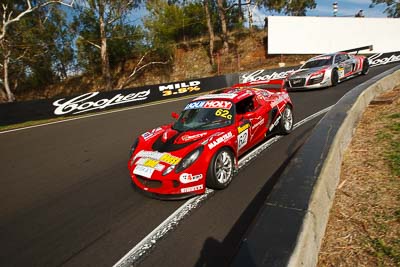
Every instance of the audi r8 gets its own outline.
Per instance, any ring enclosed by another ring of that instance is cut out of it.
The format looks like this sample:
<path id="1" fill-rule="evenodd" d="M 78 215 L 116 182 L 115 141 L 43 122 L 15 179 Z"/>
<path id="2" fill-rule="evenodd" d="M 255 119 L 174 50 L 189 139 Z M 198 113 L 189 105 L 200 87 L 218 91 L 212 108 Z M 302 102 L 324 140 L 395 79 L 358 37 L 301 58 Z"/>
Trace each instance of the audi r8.
<path id="1" fill-rule="evenodd" d="M 320 88 L 334 86 L 343 81 L 352 77 L 360 75 L 366 75 L 369 71 L 369 60 L 364 56 L 351 54 L 344 52 L 336 52 L 338 53 L 327 54 L 314 57 L 310 59 L 306 62 L 297 70 L 288 75 L 287 80 L 287 89 L 307 89 Z"/>
<path id="2" fill-rule="evenodd" d="M 247 151 L 262 141 L 271 134 L 287 134 L 291 132 L 293 125 L 293 105 L 285 87 L 285 80 L 272 80 L 238 84 L 230 88 L 198 97 L 188 103 L 180 114 L 172 113 L 173 123 L 155 128 L 144 133 L 137 137 L 132 146 L 128 163 L 128 167 L 133 184 L 142 191 L 147 193 L 156 198 L 169 199 L 178 199 L 204 193 L 207 187 L 214 189 L 224 189 L 229 185 L 238 167 L 238 159 Z"/>

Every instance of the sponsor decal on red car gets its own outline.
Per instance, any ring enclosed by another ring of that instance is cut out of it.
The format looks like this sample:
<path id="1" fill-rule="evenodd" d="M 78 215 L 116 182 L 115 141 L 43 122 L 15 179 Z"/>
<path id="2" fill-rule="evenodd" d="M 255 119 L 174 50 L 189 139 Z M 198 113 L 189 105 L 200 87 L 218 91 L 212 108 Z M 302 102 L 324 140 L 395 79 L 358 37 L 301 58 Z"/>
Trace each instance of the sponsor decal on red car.
<path id="1" fill-rule="evenodd" d="M 152 168 L 141 165 L 136 165 L 136 166 L 133 171 L 133 172 L 135 175 L 139 175 L 147 178 L 151 178 L 152 174 L 153 176 L 154 169 Z"/>
<path id="2" fill-rule="evenodd" d="M 205 133 L 202 133 L 194 135 L 185 135 L 181 137 L 182 141 L 187 142 L 194 140 L 199 139 L 207 135 L 207 133 L 203 132 Z"/>
<path id="3" fill-rule="evenodd" d="M 212 149 L 220 144 L 229 140 L 233 137 L 233 136 L 232 132 L 229 132 L 225 134 L 215 140 L 209 144 L 208 145 L 209 149 Z"/>
<path id="4" fill-rule="evenodd" d="M 148 158 L 158 160 L 162 162 L 164 162 L 171 165 L 176 165 L 180 162 L 181 158 L 174 156 L 168 153 L 164 153 L 153 151 L 145 151 L 143 150 L 139 152 L 138 153 L 135 157 L 136 158 Z"/>
<path id="5" fill-rule="evenodd" d="M 224 101 L 212 100 L 211 101 L 207 101 L 204 106 L 204 108 L 213 108 L 230 109 L 232 107 L 232 103 L 228 101 Z"/>
<path id="6" fill-rule="evenodd" d="M 194 187 L 183 188 L 181 189 L 181 193 L 187 193 L 195 191 L 201 190 L 203 189 L 203 185 L 201 184 L 202 185 L 192 186 Z"/>
<path id="7" fill-rule="evenodd" d="M 232 107 L 232 103 L 228 101 L 214 100 L 210 100 L 208 101 L 200 101 L 192 102 L 186 105 L 185 110 L 192 109 L 206 108 L 210 108 L 214 109 L 216 108 L 229 109 Z"/>
<path id="8" fill-rule="evenodd" d="M 184 173 L 180 175 L 179 179 L 181 183 L 185 184 L 195 182 L 200 180 L 204 177 L 203 176 L 202 174 L 194 175 L 188 173 Z"/>
<path id="9" fill-rule="evenodd" d="M 148 140 L 154 136 L 158 133 L 162 131 L 163 129 L 160 127 L 153 129 L 151 131 L 145 132 L 143 135 L 142 133 L 142 137 L 145 138 L 143 139 L 147 141 Z"/>

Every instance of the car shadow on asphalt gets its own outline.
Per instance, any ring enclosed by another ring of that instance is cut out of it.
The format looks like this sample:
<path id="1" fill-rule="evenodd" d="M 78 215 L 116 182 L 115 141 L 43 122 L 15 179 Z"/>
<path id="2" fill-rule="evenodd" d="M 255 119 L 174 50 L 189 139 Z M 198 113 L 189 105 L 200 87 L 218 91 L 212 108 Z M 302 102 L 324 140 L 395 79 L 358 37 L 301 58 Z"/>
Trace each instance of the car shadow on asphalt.
<path id="1" fill-rule="evenodd" d="M 211 237 L 207 238 L 200 253 L 200 257 L 194 266 L 198 267 L 214 267 L 230 266 L 233 257 L 239 248 L 242 239 L 253 222 L 268 196 L 281 175 L 284 171 L 287 165 L 297 152 L 301 146 L 300 146 L 292 150 L 290 145 L 289 148 L 288 155 L 290 155 L 270 178 L 267 182 L 253 199 L 229 232 L 225 239 L 221 242 Z M 254 262 L 251 261 L 251 256 L 249 251 L 248 262 L 246 262 L 246 267 L 256 266 Z M 292 141 L 296 143 L 296 140 Z"/>

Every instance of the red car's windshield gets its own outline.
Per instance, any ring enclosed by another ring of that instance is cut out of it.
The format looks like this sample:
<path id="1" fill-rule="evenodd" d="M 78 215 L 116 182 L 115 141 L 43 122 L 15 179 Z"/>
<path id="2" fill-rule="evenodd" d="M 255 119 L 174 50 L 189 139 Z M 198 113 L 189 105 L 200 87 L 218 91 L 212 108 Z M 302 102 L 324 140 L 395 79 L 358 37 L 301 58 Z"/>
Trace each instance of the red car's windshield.
<path id="1" fill-rule="evenodd" d="M 197 101 L 189 103 L 182 112 L 180 116 L 173 126 L 173 129 L 180 131 L 197 130 L 207 130 L 224 127 L 232 124 L 234 120 L 234 106 L 231 101 L 215 100 L 206 100 L 202 101 Z"/>

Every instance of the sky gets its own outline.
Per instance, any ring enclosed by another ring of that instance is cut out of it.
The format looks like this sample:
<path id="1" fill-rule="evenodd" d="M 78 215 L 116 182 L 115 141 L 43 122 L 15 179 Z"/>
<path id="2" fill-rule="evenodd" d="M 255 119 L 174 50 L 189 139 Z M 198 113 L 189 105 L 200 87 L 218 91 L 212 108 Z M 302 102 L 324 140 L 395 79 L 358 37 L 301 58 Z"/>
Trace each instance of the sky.
<path id="1" fill-rule="evenodd" d="M 358 11 L 362 9 L 365 17 L 375 17 L 373 18 L 382 17 L 386 17 L 386 14 L 384 12 L 386 5 L 382 4 L 376 6 L 370 9 L 369 7 L 372 1 L 370 0 L 316 0 L 317 5 L 315 9 L 307 11 L 307 16 L 333 16 L 333 9 L 332 5 L 334 1 L 338 3 L 338 11 L 337 16 L 342 17 L 353 17 Z M 264 22 L 264 17 L 267 15 L 282 15 L 275 12 L 266 12 L 262 10 L 259 10 L 254 13 L 254 20 L 258 22 L 259 21 Z"/>
<path id="2" fill-rule="evenodd" d="M 376 6 L 372 8 L 369 8 L 370 3 L 371 5 L 372 0 L 316 0 L 317 7 L 315 9 L 307 11 L 307 16 L 333 16 L 333 11 L 332 4 L 336 1 L 338 4 L 338 11 L 337 16 L 342 17 L 353 17 L 361 8 L 365 17 L 386 17 L 386 14 L 384 12 L 386 5 L 382 4 Z M 264 21 L 265 16 L 274 15 L 284 15 L 273 12 L 268 12 L 264 10 L 260 9 L 261 10 L 254 10 L 253 17 L 254 24 L 263 27 Z M 135 10 L 131 19 L 132 20 L 140 24 L 141 19 L 146 13 L 143 7 L 143 10 Z M 245 16 L 247 12 L 245 8 L 244 9 Z"/>
<path id="3" fill-rule="evenodd" d="M 354 16 L 356 12 L 362 9 L 365 17 L 387 17 L 383 12 L 386 6 L 384 4 L 378 5 L 373 8 L 368 8 L 372 1 L 370 0 L 337 0 L 338 4 L 338 12 L 337 16 Z M 316 9 L 307 12 L 307 15 L 312 16 L 332 16 L 333 12 L 332 5 L 334 1 L 328 1 L 316 0 L 317 5 Z"/>

